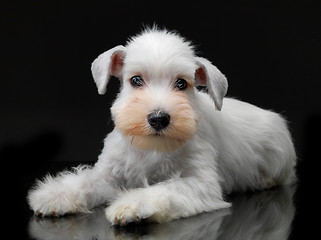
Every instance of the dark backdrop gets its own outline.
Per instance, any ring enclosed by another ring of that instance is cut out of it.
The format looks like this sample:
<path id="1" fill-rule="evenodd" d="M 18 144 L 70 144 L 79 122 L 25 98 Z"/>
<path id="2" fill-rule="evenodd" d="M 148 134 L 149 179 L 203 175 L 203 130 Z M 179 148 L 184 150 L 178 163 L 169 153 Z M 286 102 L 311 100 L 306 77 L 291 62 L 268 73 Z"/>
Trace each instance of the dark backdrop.
<path id="1" fill-rule="evenodd" d="M 229 83 L 228 95 L 283 114 L 288 119 L 300 161 L 298 169 L 299 178 L 304 179 L 305 189 L 311 189 L 311 183 L 317 182 L 316 166 L 319 157 L 315 155 L 319 146 L 321 111 L 320 50 L 320 7 L 315 3 L 307 1 L 286 3 L 281 1 L 240 1 L 221 3 L 184 2 L 184 6 L 160 1 L 126 2 L 120 1 L 103 1 L 91 3 L 58 1 L 51 3 L 47 1 L 26 1 L 22 4 L 11 0 L 2 11 L 0 48 L 1 56 L 0 99 L 0 156 L 2 161 L 11 163 L 9 168 L 18 168 L 17 175 L 35 174 L 39 168 L 46 168 L 50 171 L 49 163 L 66 161 L 81 162 L 85 161 L 94 162 L 103 147 L 102 142 L 107 133 L 112 130 L 113 124 L 110 120 L 109 108 L 118 90 L 118 80 L 111 80 L 107 94 L 99 97 L 90 72 L 91 62 L 101 53 L 119 44 L 125 44 L 128 37 L 140 31 L 143 24 L 150 25 L 154 23 L 179 31 L 183 36 L 195 43 L 198 53 L 212 61 L 227 76 Z"/>
<path id="2" fill-rule="evenodd" d="M 197 4 L 182 8 L 157 2 L 157 5 L 139 4 L 134 1 L 129 4 L 106 1 L 107 5 L 59 2 L 50 5 L 45 1 L 21 4 L 10 3 L 1 20 L 1 53 L 2 57 L 0 89 L 1 118 L 0 148 L 36 144 L 41 144 L 43 150 L 34 148 L 34 155 L 42 154 L 42 161 L 50 160 L 59 161 L 95 161 L 102 147 L 102 141 L 106 134 L 112 130 L 114 124 L 110 121 L 109 108 L 118 90 L 118 81 L 112 81 L 106 96 L 98 96 L 90 71 L 91 62 L 101 53 L 119 44 L 125 44 L 128 37 L 140 31 L 143 24 L 150 25 L 154 23 L 177 30 L 196 45 L 198 53 L 214 62 L 227 77 L 230 85 L 228 95 L 283 114 L 288 119 L 299 155 L 303 157 L 310 145 L 311 137 L 320 128 L 318 123 L 321 116 L 321 82 L 319 77 L 320 65 L 320 26 L 319 9 L 310 4 L 263 4 L 219 4 L 209 5 Z"/>

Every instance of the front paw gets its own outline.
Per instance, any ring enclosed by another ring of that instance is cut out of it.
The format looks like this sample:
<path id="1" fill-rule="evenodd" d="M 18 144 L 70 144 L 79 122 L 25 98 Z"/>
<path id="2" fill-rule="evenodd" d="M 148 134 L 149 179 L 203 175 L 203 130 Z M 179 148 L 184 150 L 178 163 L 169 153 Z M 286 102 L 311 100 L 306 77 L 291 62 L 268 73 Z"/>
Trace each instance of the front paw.
<path id="1" fill-rule="evenodd" d="M 168 211 L 168 201 L 164 200 L 157 199 L 149 194 L 142 189 L 140 190 L 134 190 L 125 193 L 108 207 L 106 210 L 106 216 L 109 221 L 114 225 L 124 226 L 125 225 L 132 222 L 139 222 L 144 219 L 147 219 L 151 221 L 160 222 L 164 221 L 166 214 Z"/>
<path id="2" fill-rule="evenodd" d="M 60 216 L 68 213 L 84 212 L 88 212 L 84 199 L 76 189 L 69 187 L 62 182 L 59 178 L 54 178 L 49 176 L 43 181 L 38 181 L 35 187 L 34 187 L 29 191 L 27 199 L 31 209 L 33 210 L 36 215 L 41 216 Z"/>

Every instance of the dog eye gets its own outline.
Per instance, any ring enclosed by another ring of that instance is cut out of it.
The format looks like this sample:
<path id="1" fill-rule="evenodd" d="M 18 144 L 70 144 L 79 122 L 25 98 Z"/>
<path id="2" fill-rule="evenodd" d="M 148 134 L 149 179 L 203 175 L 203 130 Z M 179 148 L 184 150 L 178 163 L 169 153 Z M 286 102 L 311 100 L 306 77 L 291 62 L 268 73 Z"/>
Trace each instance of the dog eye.
<path id="1" fill-rule="evenodd" d="M 130 80 L 132 86 L 135 87 L 140 87 L 144 85 L 144 81 L 142 77 L 140 76 L 133 76 Z"/>
<path id="2" fill-rule="evenodd" d="M 182 79 L 177 79 L 175 83 L 175 87 L 180 90 L 185 90 L 187 88 L 187 84 L 186 80 Z"/>

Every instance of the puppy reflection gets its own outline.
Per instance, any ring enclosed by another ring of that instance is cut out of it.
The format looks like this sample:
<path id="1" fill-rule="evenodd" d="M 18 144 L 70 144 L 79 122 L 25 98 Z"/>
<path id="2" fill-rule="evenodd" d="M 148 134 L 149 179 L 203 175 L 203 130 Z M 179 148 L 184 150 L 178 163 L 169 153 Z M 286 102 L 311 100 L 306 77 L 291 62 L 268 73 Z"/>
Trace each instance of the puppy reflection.
<path id="1" fill-rule="evenodd" d="M 142 224 L 135 224 L 124 227 L 113 228 L 107 220 L 104 212 L 104 208 L 98 208 L 91 214 L 69 216 L 61 218 L 42 218 L 32 217 L 29 224 L 29 232 L 31 237 L 36 239 L 49 240 L 79 239 L 82 240 L 95 239 L 99 240 L 120 239 L 138 239 L 142 237 L 150 239 L 182 239 L 186 240 L 191 239 L 237 239 L 241 240 L 254 239 L 287 239 L 290 233 L 292 220 L 294 216 L 295 208 L 293 204 L 293 195 L 296 187 L 291 187 L 283 188 L 277 188 L 257 193 L 243 194 L 236 195 L 231 200 L 234 206 L 230 209 L 225 209 L 192 217 L 161 224 L 150 223 Z"/>
<path id="2" fill-rule="evenodd" d="M 60 218 L 40 218 L 36 216 L 31 217 L 29 224 L 29 234 L 31 238 L 45 240 L 64 240 L 77 239 L 81 240 L 108 239 L 115 239 L 113 238 L 106 238 L 106 229 L 109 225 L 105 216 L 104 210 L 105 209 L 101 207 L 96 209 L 92 214 L 75 215 L 71 215 Z"/>
<path id="3" fill-rule="evenodd" d="M 283 240 L 287 239 L 290 234 L 291 226 L 295 212 L 295 207 L 293 203 L 293 197 L 296 187 L 292 186 L 290 187 L 286 187 L 276 188 L 255 194 L 244 194 L 235 197 L 237 198 L 233 202 L 233 210 L 231 215 L 225 217 L 220 228 L 220 239 L 258 239 L 263 240 L 278 239 Z"/>

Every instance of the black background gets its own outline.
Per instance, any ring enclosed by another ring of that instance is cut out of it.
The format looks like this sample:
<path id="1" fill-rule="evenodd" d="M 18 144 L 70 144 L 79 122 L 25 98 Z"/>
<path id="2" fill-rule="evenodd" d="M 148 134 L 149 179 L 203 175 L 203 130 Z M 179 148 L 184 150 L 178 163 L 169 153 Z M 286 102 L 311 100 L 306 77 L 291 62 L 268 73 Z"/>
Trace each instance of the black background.
<path id="1" fill-rule="evenodd" d="M 80 2 L 60 1 L 26 1 L 22 3 L 10 0 L 1 11 L 1 35 L 0 44 L 1 60 L 0 95 L 0 155 L 2 163 L 10 163 L 2 168 L 10 174 L 10 178 L 17 179 L 19 183 L 15 191 L 21 208 L 13 208 L 13 201 L 7 201 L 11 208 L 23 213 L 22 222 L 28 221 L 29 215 L 25 201 L 26 192 L 35 177 L 40 177 L 63 163 L 95 162 L 102 148 L 102 142 L 107 133 L 112 130 L 113 124 L 110 120 L 109 108 L 118 91 L 118 83 L 115 79 L 110 82 L 107 93 L 103 96 L 98 95 L 90 70 L 91 62 L 101 53 L 119 44 L 125 44 L 128 38 L 141 30 L 143 25 L 151 25 L 155 23 L 171 30 L 176 30 L 196 45 L 198 54 L 209 59 L 227 76 L 229 83 L 228 95 L 283 114 L 288 120 L 299 158 L 298 173 L 300 181 L 296 201 L 298 211 L 294 222 L 293 237 L 301 233 L 307 235 L 312 233 L 312 227 L 302 230 L 303 223 L 309 214 L 316 211 L 317 200 L 314 192 L 320 182 L 318 178 L 318 166 L 320 158 L 317 154 L 321 133 L 321 109 L 320 52 L 321 48 L 320 27 L 321 6 L 315 1 L 247 1 L 193 2 L 133 1 L 129 2 L 119 1 Z M 12 186 L 7 186 L 5 191 L 13 190 Z"/>

